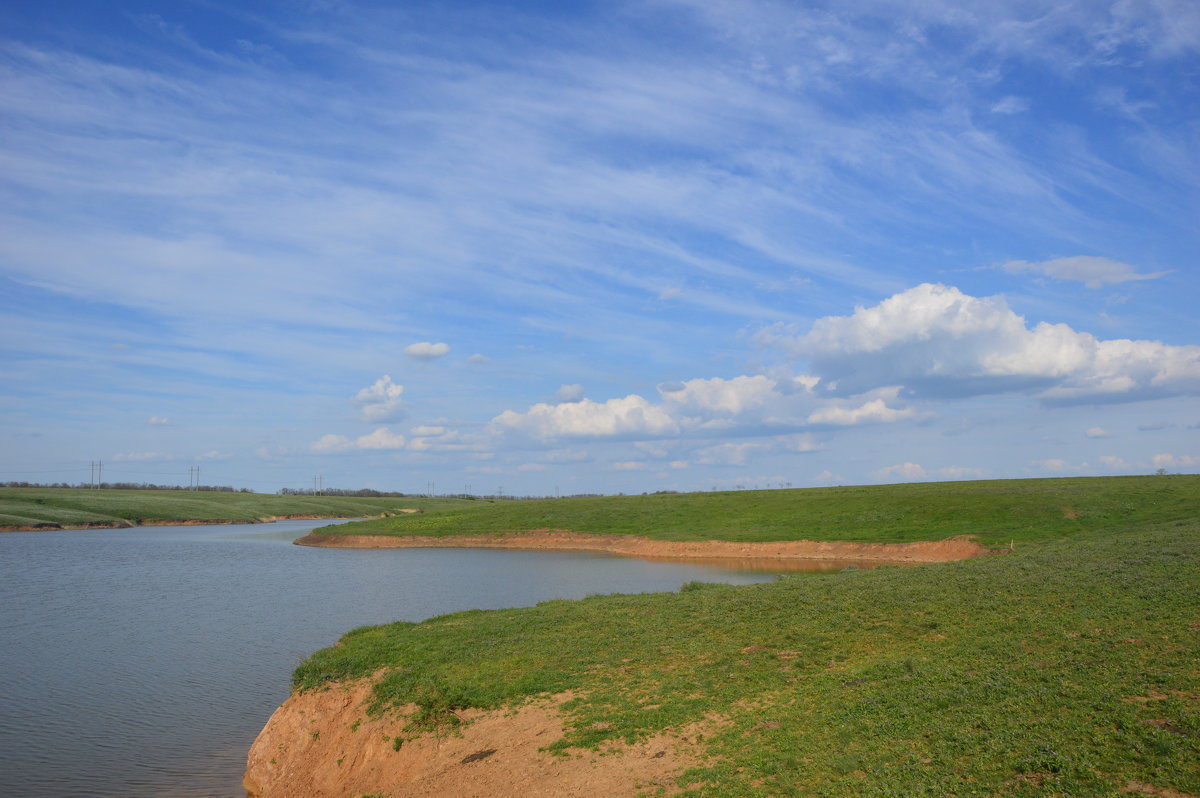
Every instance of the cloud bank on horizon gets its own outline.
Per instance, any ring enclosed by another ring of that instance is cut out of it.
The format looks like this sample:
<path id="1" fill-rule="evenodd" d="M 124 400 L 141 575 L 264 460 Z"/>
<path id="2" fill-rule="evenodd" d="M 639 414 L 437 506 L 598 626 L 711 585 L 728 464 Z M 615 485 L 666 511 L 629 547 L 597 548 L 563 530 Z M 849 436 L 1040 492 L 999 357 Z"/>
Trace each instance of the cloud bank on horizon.
<path id="1" fill-rule="evenodd" d="M 0 10 L 0 62 L 4 71 L 0 230 L 0 481 L 84 482 L 95 459 L 114 480 L 182 484 L 189 464 L 204 463 L 205 481 L 268 490 L 325 485 L 448 492 L 551 494 L 1200 470 L 1200 328 L 1194 308 L 1200 247 L 1200 7 L 1188 0 L 990 3 L 981 7 L 881 0 L 853 4 L 648 0 L 548 10 L 543 4 L 262 3 L 88 4 L 66 19 L 42 4 L 19 0 Z"/>

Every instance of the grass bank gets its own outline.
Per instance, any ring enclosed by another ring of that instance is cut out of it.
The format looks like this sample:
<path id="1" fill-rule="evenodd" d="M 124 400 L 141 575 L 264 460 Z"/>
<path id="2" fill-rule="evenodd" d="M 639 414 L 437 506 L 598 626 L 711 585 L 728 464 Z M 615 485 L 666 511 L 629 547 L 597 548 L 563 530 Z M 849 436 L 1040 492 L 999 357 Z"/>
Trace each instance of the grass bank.
<path id="1" fill-rule="evenodd" d="M 154 490 L 95 490 L 60 488 L 0 488 L 0 528 L 58 528 L 100 526 L 119 526 L 190 521 L 209 522 L 252 522 L 266 518 L 289 516 L 311 516 L 321 518 L 361 517 L 378 515 L 404 508 L 436 509 L 441 504 L 458 502 L 433 499 L 303 496 L 225 492 Z"/>
<path id="2" fill-rule="evenodd" d="M 742 542 L 782 541 L 798 539 L 890 543 L 940 539 L 967 534 L 988 545 L 1074 536 L 1086 532 L 1156 523 L 1200 515 L 1200 475 L 974 481 L 808 489 L 448 503 L 429 507 L 421 515 L 387 518 L 315 530 L 320 535 L 448 536 L 553 529 L 603 535 L 636 535 L 664 541 L 724 540 Z"/>
<path id="3" fill-rule="evenodd" d="M 1200 793 L 1200 527 L 1194 513 L 1167 521 L 1106 525 L 1103 531 L 1067 528 L 1072 537 L 1019 548 L 1015 554 L 945 564 L 797 577 L 742 588 L 691 583 L 680 593 L 594 597 L 512 610 L 458 613 L 428 620 L 357 629 L 301 664 L 293 678 L 299 690 L 382 673 L 375 692 L 375 711 L 412 702 L 420 707 L 413 728 L 454 722 L 453 709 L 502 707 L 538 694 L 573 691 L 578 697 L 567 704 L 568 731 L 552 748 L 565 751 L 702 723 L 696 740 L 705 758 L 678 780 L 688 796 L 1047 796 L 1179 795 Z M 1138 488 L 1147 503 L 1172 496 L 1168 483 L 1111 482 L 1122 491 Z M 1069 480 L 1059 481 L 1054 496 L 1099 496 Z M 1161 511 L 1149 506 L 1126 508 L 1133 517 L 1153 516 Z M 1011 507 L 1029 506 L 1021 494 L 1007 499 Z M 913 485 L 910 496 L 931 494 Z"/>

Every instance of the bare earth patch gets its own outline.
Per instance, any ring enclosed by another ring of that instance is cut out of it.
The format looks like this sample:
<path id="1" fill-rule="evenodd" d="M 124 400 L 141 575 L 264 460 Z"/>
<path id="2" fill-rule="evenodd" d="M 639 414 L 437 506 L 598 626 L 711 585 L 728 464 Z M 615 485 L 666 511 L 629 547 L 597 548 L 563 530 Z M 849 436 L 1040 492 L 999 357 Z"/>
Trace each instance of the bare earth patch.
<path id="1" fill-rule="evenodd" d="M 294 541 L 299 545 L 334 548 L 386 548 L 453 547 L 540 550 L 586 550 L 642 558 L 689 559 L 849 560 L 921 563 L 961 560 L 992 553 L 988 547 L 963 537 L 937 541 L 923 541 L 904 543 L 861 543 L 841 541 L 820 541 L 742 542 L 718 541 L 674 542 L 624 535 L 592 535 L 560 530 L 544 530 L 491 535 L 461 535 L 442 537 L 418 536 L 324 535 L 311 534 Z"/>
<path id="2" fill-rule="evenodd" d="M 468 723 L 455 732 L 442 735 L 406 733 L 404 712 L 369 718 L 364 709 L 371 696 L 372 679 L 291 696 L 272 716 L 250 750 L 244 782 L 250 798 L 327 798 L 382 793 L 392 798 L 418 796 L 528 798 L 539 796 L 631 796 L 643 791 L 678 792 L 674 776 L 697 762 L 682 739 L 661 734 L 631 746 L 615 746 L 603 751 L 554 755 L 538 750 L 561 738 L 564 730 L 558 707 L 569 695 L 546 698 L 509 711 L 463 711 Z"/>

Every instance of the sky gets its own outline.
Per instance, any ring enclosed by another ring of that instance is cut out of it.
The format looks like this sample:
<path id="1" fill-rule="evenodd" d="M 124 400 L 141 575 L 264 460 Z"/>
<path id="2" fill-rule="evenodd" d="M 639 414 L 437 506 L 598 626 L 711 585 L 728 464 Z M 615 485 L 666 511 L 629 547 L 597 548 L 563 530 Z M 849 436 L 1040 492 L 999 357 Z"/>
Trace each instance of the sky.
<path id="1" fill-rule="evenodd" d="M 328 487 L 509 496 L 773 488 L 991 478 L 1200 472 L 1200 3 L 1190 0 L 752 2 L 740 0 L 611 0 L 596 3 L 145 0 L 47 3 L 7 0 L 0 20 L 0 481 L 89 483 L 99 461 L 105 480 L 187 485 L 191 480 L 263 491 Z"/>

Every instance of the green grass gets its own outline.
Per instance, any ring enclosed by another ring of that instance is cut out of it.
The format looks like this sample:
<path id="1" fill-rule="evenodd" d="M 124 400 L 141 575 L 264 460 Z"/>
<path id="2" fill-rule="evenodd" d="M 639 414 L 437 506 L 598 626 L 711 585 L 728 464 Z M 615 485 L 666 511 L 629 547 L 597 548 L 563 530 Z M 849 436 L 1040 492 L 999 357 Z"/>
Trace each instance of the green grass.
<path id="1" fill-rule="evenodd" d="M 420 508 L 432 511 L 447 505 L 472 504 L 468 501 L 446 499 L 292 496 L 267 494 L 153 490 L 99 490 L 44 488 L 0 488 L 0 527 L 47 525 L 75 526 L 126 522 L 137 524 L 167 521 L 251 522 L 272 516 L 301 515 L 335 518 L 377 515 L 403 508 Z"/>
<path id="2" fill-rule="evenodd" d="M 581 533 L 639 535 L 662 540 L 688 541 L 695 540 L 771 541 L 797 539 L 896 542 L 937 539 L 966 534 L 991 545 L 1056 538 L 1200 515 L 1200 475 L 975 481 L 833 488 L 504 501 L 478 501 L 431 507 L 421 515 L 395 517 L 320 529 L 317 534 L 427 535 L 434 536 L 522 531 L 541 528 L 566 529 Z"/>
<path id="3" fill-rule="evenodd" d="M 506 706 L 536 695 L 571 690 L 580 696 L 567 704 L 568 730 L 552 751 L 635 738 L 720 715 L 698 738 L 705 760 L 680 778 L 688 796 L 1115 796 L 1131 781 L 1197 795 L 1200 786 L 1200 524 L 1191 508 L 1184 515 L 1152 523 L 1128 522 L 1020 548 L 1012 554 L 955 563 L 798 577 L 740 587 L 693 584 L 679 593 L 600 597 L 545 603 L 532 608 L 451 614 L 426 621 L 359 628 L 302 663 L 293 677 L 299 690 L 382 671 L 374 711 L 414 701 L 420 707 L 417 728 L 453 719 L 452 709 Z M 1144 502 L 1176 501 L 1185 480 L 1111 482 L 1124 498 L 1104 503 L 1105 513 L 1138 491 Z M 1069 479 L 1048 487 L 1056 497 L 1097 497 Z M 1154 517 L 1164 512 L 1151 506 L 1126 508 L 1126 517 Z M 937 488 L 910 486 L 908 496 L 937 496 Z M 1009 496 L 1009 507 L 1030 506 L 1022 497 Z"/>

